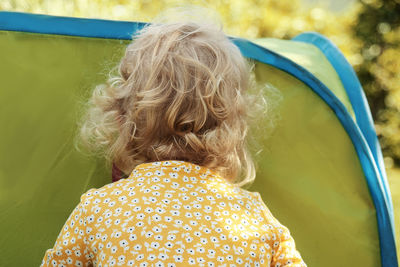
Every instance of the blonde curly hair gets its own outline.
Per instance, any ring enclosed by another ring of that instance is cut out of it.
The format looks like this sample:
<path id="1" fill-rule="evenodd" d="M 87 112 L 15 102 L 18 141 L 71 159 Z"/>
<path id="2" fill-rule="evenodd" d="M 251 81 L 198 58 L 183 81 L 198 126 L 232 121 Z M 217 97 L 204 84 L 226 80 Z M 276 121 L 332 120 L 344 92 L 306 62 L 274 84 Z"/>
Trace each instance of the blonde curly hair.
<path id="1" fill-rule="evenodd" d="M 191 22 L 180 22 L 176 23 L 150 24 L 133 37 L 133 41 L 127 47 L 124 55 L 118 67 L 118 75 L 110 77 L 106 83 L 96 86 L 88 103 L 88 108 L 81 124 L 79 135 L 81 143 L 87 148 L 105 157 L 108 163 L 113 163 L 127 175 L 139 164 L 149 162 L 167 160 L 183 160 L 207 167 L 217 172 L 230 182 L 240 186 L 252 182 L 255 177 L 255 167 L 246 144 L 248 108 L 251 102 L 245 93 L 249 86 L 251 65 L 241 54 L 238 48 L 229 40 L 220 27 L 211 25 Z"/>

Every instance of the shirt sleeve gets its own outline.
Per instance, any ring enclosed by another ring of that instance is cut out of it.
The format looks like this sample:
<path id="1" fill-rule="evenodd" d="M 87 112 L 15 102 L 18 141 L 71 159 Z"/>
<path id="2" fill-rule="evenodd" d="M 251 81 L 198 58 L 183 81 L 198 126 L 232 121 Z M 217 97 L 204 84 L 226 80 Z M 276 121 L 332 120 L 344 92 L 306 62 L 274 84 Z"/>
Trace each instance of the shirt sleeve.
<path id="1" fill-rule="evenodd" d="M 277 223 L 276 228 L 276 241 L 272 243 L 274 253 L 272 256 L 271 267 L 306 267 L 306 265 L 302 258 L 300 254 L 297 250 L 295 246 L 295 242 L 289 231 L 287 227 L 286 227 L 281 224 L 276 220 Z"/>
<path id="2" fill-rule="evenodd" d="M 274 226 L 273 229 L 274 236 L 273 237 L 270 244 L 268 244 L 272 246 L 272 255 L 270 265 L 272 267 L 307 267 L 295 245 L 295 241 L 291 235 L 289 229 L 283 225 L 276 219 L 268 208 L 263 201 L 260 194 L 258 192 L 254 192 L 254 194 L 257 198 L 263 210 L 267 220 Z"/>
<path id="3" fill-rule="evenodd" d="M 86 193 L 81 196 L 80 203 L 76 206 L 68 218 L 60 232 L 56 240 L 53 248 L 46 250 L 40 267 L 55 266 L 92 266 L 91 258 L 92 256 L 87 246 L 88 242 L 85 232 L 86 232 L 86 218 L 85 197 Z"/>

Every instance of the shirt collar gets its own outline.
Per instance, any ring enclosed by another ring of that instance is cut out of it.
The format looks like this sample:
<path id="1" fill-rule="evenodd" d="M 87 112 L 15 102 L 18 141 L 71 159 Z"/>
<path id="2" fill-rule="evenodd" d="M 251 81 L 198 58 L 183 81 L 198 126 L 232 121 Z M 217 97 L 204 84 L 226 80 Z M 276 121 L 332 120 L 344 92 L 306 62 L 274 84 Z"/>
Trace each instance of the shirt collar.
<path id="1" fill-rule="evenodd" d="M 191 173 L 195 173 L 199 175 L 204 174 L 206 179 L 206 176 L 213 176 L 213 177 L 225 180 L 225 179 L 220 176 L 217 172 L 207 167 L 198 165 L 187 161 L 177 160 L 166 160 L 164 161 L 160 161 L 144 163 L 137 165 L 132 172 L 130 176 L 136 172 L 140 171 L 144 171 L 154 169 L 172 169 L 176 167 L 184 168 L 188 168 L 189 169 Z"/>

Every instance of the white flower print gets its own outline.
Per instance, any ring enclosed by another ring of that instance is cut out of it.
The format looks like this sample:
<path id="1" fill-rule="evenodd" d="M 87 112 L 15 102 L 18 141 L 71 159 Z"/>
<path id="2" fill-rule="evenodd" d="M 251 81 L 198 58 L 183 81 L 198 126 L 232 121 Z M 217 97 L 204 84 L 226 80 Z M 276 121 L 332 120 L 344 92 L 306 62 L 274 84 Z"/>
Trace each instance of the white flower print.
<path id="1" fill-rule="evenodd" d="M 112 246 L 110 250 L 111 250 L 111 254 L 112 252 L 113 254 L 117 252 L 118 249 L 117 246 Z"/>
<path id="2" fill-rule="evenodd" d="M 144 259 L 144 254 L 139 254 L 138 256 L 137 254 L 136 260 L 140 261 L 140 260 Z"/>
<path id="3" fill-rule="evenodd" d="M 166 242 L 165 245 L 165 247 L 170 248 L 174 247 L 173 246 L 173 243 L 171 242 Z"/>
<path id="4" fill-rule="evenodd" d="M 119 243 L 119 244 L 121 247 L 125 247 L 129 244 L 127 240 L 123 239 L 125 240 L 121 240 Z"/>
<path id="5" fill-rule="evenodd" d="M 141 210 L 141 206 L 137 206 L 133 208 L 134 213 L 135 212 L 139 212 Z"/>
<path id="6" fill-rule="evenodd" d="M 181 255 L 174 255 L 173 257 L 176 263 L 177 262 L 183 262 L 183 256 Z"/>
<path id="7" fill-rule="evenodd" d="M 159 259 L 163 261 L 169 258 L 167 254 L 163 253 L 160 253 L 158 257 Z"/>
<path id="8" fill-rule="evenodd" d="M 149 261 L 154 261 L 157 257 L 153 254 L 149 254 L 147 258 Z"/>

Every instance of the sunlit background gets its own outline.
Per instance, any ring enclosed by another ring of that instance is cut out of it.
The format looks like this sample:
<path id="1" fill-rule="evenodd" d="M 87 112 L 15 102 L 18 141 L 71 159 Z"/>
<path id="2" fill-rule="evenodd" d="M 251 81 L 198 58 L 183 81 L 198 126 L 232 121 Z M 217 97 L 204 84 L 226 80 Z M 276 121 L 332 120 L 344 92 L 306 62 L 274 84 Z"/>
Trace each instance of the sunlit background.
<path id="1" fill-rule="evenodd" d="M 271 37 L 289 39 L 304 31 L 317 31 L 326 36 L 336 44 L 354 67 L 363 86 L 370 106 L 375 123 L 375 127 L 382 147 L 394 204 L 397 233 L 397 244 L 400 244 L 399 236 L 400 228 L 400 166 L 400 0 L 216 0 L 211 1 L 129 0 L 1 0 L 0 5 L 0 10 L 18 11 L 54 15 L 134 21 L 149 21 L 163 9 L 180 4 L 187 3 L 205 6 L 215 9 L 219 13 L 226 32 L 230 35 L 250 38 L 263 37 Z"/>

